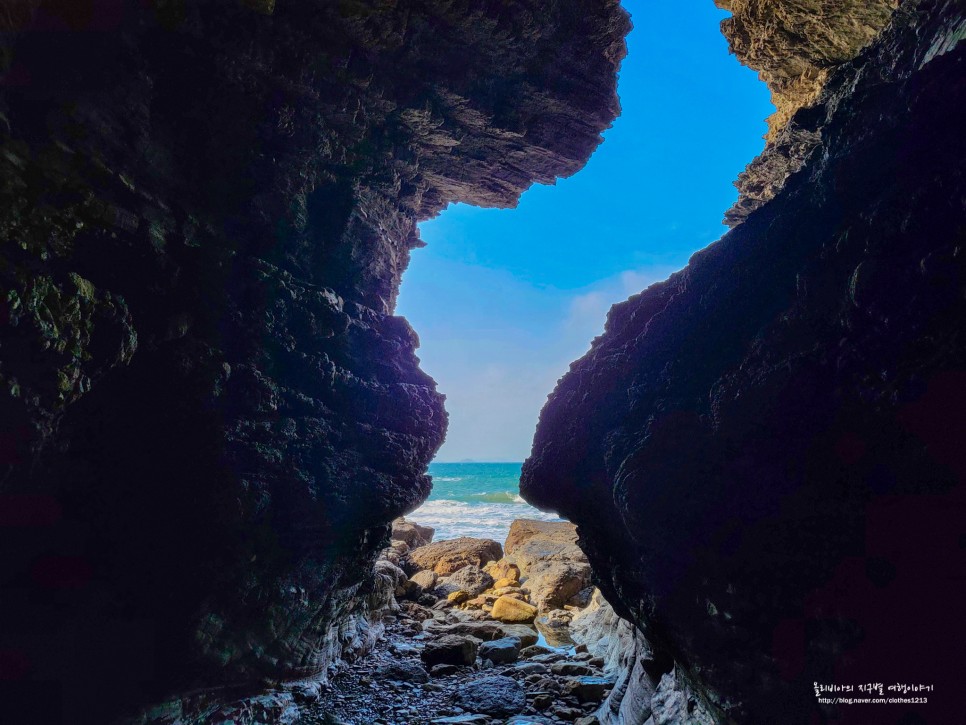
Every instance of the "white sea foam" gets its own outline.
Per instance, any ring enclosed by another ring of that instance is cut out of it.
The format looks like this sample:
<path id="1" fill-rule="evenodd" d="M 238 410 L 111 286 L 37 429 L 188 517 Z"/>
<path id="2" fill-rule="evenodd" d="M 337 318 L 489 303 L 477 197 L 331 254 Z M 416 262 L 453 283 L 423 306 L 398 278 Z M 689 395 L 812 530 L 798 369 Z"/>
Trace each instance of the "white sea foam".
<path id="1" fill-rule="evenodd" d="M 420 524 L 436 528 L 435 541 L 463 536 L 494 539 L 502 544 L 506 540 L 512 520 L 523 518 L 551 521 L 561 520 L 556 514 L 542 512 L 524 503 L 517 495 L 518 502 L 506 502 L 470 503 L 445 499 L 429 500 L 406 517 Z"/>

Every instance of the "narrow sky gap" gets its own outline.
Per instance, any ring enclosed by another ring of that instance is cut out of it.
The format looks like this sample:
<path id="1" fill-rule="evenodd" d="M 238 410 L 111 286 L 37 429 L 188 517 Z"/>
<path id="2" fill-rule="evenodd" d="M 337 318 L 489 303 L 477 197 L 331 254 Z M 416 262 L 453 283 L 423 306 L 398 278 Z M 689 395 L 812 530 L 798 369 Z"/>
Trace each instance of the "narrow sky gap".
<path id="1" fill-rule="evenodd" d="M 608 308 L 685 265 L 690 255 L 720 237 L 726 230 L 719 220 L 738 195 L 731 181 L 763 147 L 764 119 L 773 111 L 766 87 L 730 54 L 718 26 L 725 14 L 711 2 L 659 5 L 633 0 L 624 3 L 635 21 L 619 83 L 623 112 L 584 170 L 552 187 L 536 186 L 524 194 L 516 210 L 496 210 L 454 205 L 420 228 L 428 247 L 415 251 L 403 281 L 397 310 L 420 333 L 422 365 L 446 395 L 450 421 L 448 437 L 436 460 L 522 461 L 528 454 L 539 411 L 560 376 L 602 330 Z"/>

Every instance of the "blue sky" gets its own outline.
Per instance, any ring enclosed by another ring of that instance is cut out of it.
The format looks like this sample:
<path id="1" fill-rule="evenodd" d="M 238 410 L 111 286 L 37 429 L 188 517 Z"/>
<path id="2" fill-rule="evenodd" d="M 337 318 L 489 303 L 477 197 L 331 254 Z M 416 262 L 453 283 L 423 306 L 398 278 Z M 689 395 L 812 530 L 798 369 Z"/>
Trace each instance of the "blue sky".
<path id="1" fill-rule="evenodd" d="M 516 209 L 500 210 L 454 205 L 420 227 L 427 248 L 415 250 L 403 281 L 396 313 L 405 316 L 420 335 L 422 365 L 446 395 L 450 421 L 447 439 L 436 460 L 521 461 L 528 456 L 539 412 L 558 379 L 602 330 L 608 308 L 685 265 L 690 255 L 719 238 L 726 230 L 719 220 L 738 195 L 731 181 L 762 148 L 766 117 L 773 111 L 765 86 L 730 54 L 717 26 L 726 13 L 707 0 L 683 3 L 659 3 L 631 0 L 624 2 L 634 22 L 618 86 L 623 111 L 586 167 L 573 177 L 526 191 Z"/>

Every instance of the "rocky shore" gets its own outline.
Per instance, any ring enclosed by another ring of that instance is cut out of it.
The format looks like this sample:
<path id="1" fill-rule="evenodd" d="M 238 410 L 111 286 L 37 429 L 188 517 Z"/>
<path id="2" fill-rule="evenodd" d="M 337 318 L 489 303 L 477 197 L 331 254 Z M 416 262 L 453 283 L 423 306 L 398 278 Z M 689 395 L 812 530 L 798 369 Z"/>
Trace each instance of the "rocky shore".
<path id="1" fill-rule="evenodd" d="M 567 723 L 599 725 L 598 711 L 622 676 L 625 662 L 613 653 L 632 641 L 620 627 L 628 627 L 613 612 L 590 581 L 590 565 L 577 544 L 576 526 L 566 522 L 515 521 L 505 542 L 466 537 L 433 542 L 433 529 L 399 518 L 393 524 L 391 542 L 375 564 L 377 586 L 370 596 L 372 632 L 385 632 L 365 655 L 333 665 L 322 678 L 287 683 L 274 690 L 190 713 L 203 722 L 279 723 L 297 725 L 409 725 L 445 723 L 472 725 Z"/>
<path id="2" fill-rule="evenodd" d="M 522 519 L 514 522 L 505 542 L 465 537 L 432 543 L 433 530 L 401 519 L 394 522 L 390 547 L 383 551 L 375 571 L 393 585 L 394 600 L 385 639 L 368 658 L 337 673 L 313 710 L 319 723 L 334 716 L 344 723 L 528 723 L 573 722 L 588 725 L 599 722 L 593 714 L 615 683 L 615 675 L 605 672 L 604 659 L 590 652 L 587 643 L 577 642 L 570 636 L 570 621 L 589 605 L 594 593 L 586 557 L 576 544 L 576 527 L 568 522 L 550 523 Z M 313 722 L 309 714 L 302 721 Z"/>

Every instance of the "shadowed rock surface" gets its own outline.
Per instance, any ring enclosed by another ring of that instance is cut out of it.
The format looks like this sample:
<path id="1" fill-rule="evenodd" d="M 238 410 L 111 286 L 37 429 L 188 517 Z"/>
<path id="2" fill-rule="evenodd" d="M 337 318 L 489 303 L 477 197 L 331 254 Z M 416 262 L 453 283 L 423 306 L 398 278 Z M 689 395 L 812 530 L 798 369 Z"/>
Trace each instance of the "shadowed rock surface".
<path id="1" fill-rule="evenodd" d="M 32 701 L 31 721 L 93 722 L 182 689 L 316 675 L 337 657 L 363 651 L 374 637 L 365 612 L 381 603 L 384 584 L 367 577 L 392 519 L 416 507 L 430 491 L 424 469 L 444 437 L 445 413 L 433 381 L 418 369 L 415 333 L 392 312 L 400 277 L 418 240 L 415 224 L 454 201 L 511 207 L 523 189 L 579 170 L 616 114 L 615 73 L 624 52 L 627 17 L 614 0 L 329 3 L 214 0 L 201 3 L 129 1 L 106 3 L 31 2 L 1 15 L 3 92 L 0 102 L 0 202 L 2 313 L 0 317 L 0 615 L 6 623 L 0 642 L 16 693 Z"/>
<path id="2" fill-rule="evenodd" d="M 962 531 L 966 469 L 961 442 L 966 431 L 966 212 L 966 88 L 963 5 L 955 2 L 909 2 L 870 47 L 833 73 L 814 107 L 795 117 L 821 136 L 821 146 L 775 197 L 717 243 L 693 256 L 687 268 L 612 309 L 605 332 L 563 378 L 544 409 L 521 485 L 526 500 L 573 520 L 607 601 L 642 630 L 654 654 L 675 664 L 664 691 L 694 690 L 714 717 L 743 723 L 812 722 L 821 717 L 811 683 L 918 682 L 935 684 L 928 706 L 876 707 L 875 722 L 952 722 L 962 718 L 954 693 L 964 639 L 955 603 L 964 593 Z M 869 723 L 869 710 L 843 707 L 836 722 Z"/>

